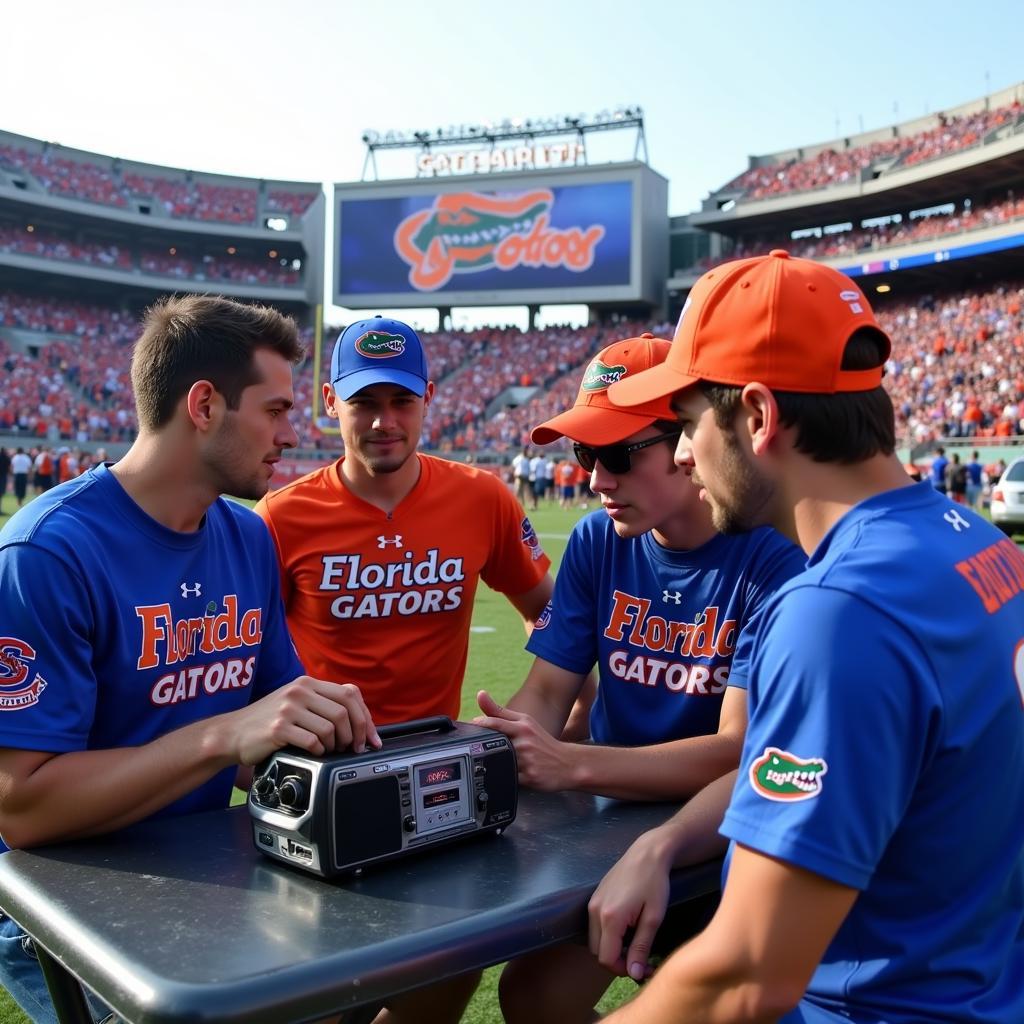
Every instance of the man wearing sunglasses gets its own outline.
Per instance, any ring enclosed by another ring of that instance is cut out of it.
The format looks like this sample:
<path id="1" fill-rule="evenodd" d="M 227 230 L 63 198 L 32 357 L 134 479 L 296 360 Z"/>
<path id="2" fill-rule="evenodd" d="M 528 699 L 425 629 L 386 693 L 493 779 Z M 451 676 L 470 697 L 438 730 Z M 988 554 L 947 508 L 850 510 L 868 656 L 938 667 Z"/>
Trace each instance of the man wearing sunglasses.
<path id="1" fill-rule="evenodd" d="M 647 334 L 608 346 L 588 365 L 574 407 L 533 430 L 532 441 L 544 445 L 566 435 L 603 506 L 575 526 L 556 579 L 554 595 L 526 647 L 537 657 L 524 683 L 505 709 L 481 691 L 482 723 L 506 733 L 516 746 L 521 782 L 542 790 L 576 789 L 622 799 L 675 800 L 689 797 L 737 766 L 746 725 L 745 662 L 748 639 L 745 629 L 776 589 L 804 568 L 799 549 L 770 528 L 735 537 L 720 536 L 688 475 L 672 463 L 680 429 L 665 399 L 628 412 L 612 406 L 606 395 L 610 384 L 663 362 L 671 344 Z M 592 1020 L 592 1009 L 613 977 L 585 948 L 567 945 L 516 961 L 505 970 L 500 989 L 502 1009 L 509 1024 Z M 559 737 L 590 670 L 597 665 L 600 680 L 590 716 L 590 744 L 562 742 Z M 701 919 L 673 922 L 686 935 L 704 923 Z M 720 822 L 708 821 L 712 833 Z"/>

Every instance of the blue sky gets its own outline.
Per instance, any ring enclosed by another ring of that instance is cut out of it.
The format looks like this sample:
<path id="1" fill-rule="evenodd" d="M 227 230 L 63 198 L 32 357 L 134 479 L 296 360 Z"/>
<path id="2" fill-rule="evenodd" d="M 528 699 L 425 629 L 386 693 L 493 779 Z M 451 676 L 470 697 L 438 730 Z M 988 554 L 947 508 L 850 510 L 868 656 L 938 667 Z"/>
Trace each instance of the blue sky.
<path id="1" fill-rule="evenodd" d="M 581 0 L 521 0 L 516 5 L 406 0 L 373 3 L 243 0 L 178 0 L 174 3 L 54 0 L 4 7 L 4 58 L 0 63 L 0 128 L 121 157 L 227 173 L 333 182 L 360 178 L 364 129 L 415 129 L 514 117 L 543 117 L 640 104 L 645 112 L 649 164 L 670 180 L 670 213 L 693 211 L 708 192 L 744 169 L 747 156 L 832 138 L 931 113 L 1024 80 L 1024 20 L 1011 2 L 954 3 L 864 0 L 855 5 L 802 0 L 718 3 Z M 632 154 L 632 139 L 622 139 L 625 156 Z"/>

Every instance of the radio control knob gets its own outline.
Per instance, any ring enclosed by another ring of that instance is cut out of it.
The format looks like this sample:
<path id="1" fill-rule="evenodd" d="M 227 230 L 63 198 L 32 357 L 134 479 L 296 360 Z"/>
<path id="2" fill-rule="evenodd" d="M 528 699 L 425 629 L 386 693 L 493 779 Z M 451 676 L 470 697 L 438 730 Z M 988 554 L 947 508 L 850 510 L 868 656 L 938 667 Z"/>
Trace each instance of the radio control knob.
<path id="1" fill-rule="evenodd" d="M 406 815 L 403 819 L 403 827 L 406 832 L 411 832 L 415 831 L 416 825 L 416 819 L 411 815 Z"/>
<path id="2" fill-rule="evenodd" d="M 308 804 L 306 787 L 302 779 L 296 776 L 288 776 L 283 780 L 278 788 L 278 797 L 282 806 L 297 810 L 304 810 Z"/>
<path id="3" fill-rule="evenodd" d="M 253 790 L 257 798 L 262 801 L 267 801 L 275 791 L 275 786 L 274 782 L 269 776 L 261 775 L 256 778 L 253 783 Z"/>
<path id="4" fill-rule="evenodd" d="M 485 808 L 489 800 L 489 796 L 486 790 L 481 790 L 477 795 L 477 805 L 481 810 Z"/>

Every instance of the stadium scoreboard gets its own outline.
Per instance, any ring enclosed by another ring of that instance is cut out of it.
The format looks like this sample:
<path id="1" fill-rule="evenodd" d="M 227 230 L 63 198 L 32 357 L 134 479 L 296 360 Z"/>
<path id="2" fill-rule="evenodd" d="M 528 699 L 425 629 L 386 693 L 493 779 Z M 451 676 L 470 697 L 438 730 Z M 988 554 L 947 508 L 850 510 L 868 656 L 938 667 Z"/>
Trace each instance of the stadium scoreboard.
<path id="1" fill-rule="evenodd" d="M 335 184 L 333 303 L 350 308 L 501 305 L 510 304 L 623 303 L 662 304 L 668 263 L 667 181 L 642 162 L 583 167 L 411 179 L 384 182 Z"/>

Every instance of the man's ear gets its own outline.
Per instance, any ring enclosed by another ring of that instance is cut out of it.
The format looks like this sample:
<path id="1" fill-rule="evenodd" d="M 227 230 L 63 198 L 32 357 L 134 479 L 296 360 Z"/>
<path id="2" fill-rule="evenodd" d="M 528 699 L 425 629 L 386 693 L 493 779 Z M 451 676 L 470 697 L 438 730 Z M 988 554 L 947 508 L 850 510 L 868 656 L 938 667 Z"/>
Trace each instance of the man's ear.
<path id="1" fill-rule="evenodd" d="M 435 389 L 434 387 L 434 383 L 432 380 L 427 382 L 423 397 L 424 399 L 424 408 L 426 409 L 429 405 L 433 397 Z"/>
<path id="2" fill-rule="evenodd" d="M 211 381 L 207 380 L 199 380 L 192 385 L 186 396 L 186 406 L 189 417 L 196 429 L 202 432 L 208 431 L 222 416 L 226 406 L 223 396 L 219 393 Z"/>
<path id="3" fill-rule="evenodd" d="M 744 387 L 741 394 L 741 405 L 739 415 L 740 422 L 749 440 L 751 449 L 755 455 L 764 454 L 781 429 L 778 406 L 775 397 L 769 388 L 758 382 L 752 382 Z"/>
<path id="4" fill-rule="evenodd" d="M 323 400 L 325 411 L 331 418 L 339 419 L 339 414 L 337 406 L 338 399 L 332 385 L 328 383 L 324 383 L 322 387 Z"/>

